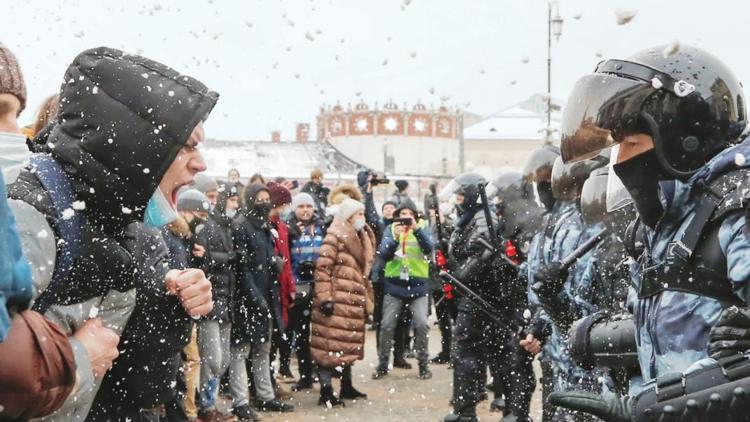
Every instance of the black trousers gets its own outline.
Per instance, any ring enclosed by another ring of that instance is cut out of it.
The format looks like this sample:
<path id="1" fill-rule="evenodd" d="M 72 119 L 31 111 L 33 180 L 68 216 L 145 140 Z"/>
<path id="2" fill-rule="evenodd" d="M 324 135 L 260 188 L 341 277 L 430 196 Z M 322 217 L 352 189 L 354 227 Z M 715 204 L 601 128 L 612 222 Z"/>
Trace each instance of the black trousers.
<path id="1" fill-rule="evenodd" d="M 294 341 L 300 374 L 299 381 L 304 383 L 313 381 L 313 364 L 311 358 L 310 348 L 311 322 L 312 296 L 311 294 L 308 300 L 293 307 L 290 312 L 290 319 L 289 323 L 291 330 L 291 334 Z"/>
<path id="2" fill-rule="evenodd" d="M 432 292 L 433 300 L 435 304 L 435 310 L 439 328 L 441 335 L 441 354 L 449 357 L 451 350 L 453 323 L 455 321 L 457 314 L 457 308 L 455 303 L 456 299 L 443 299 L 443 291 L 437 290 Z"/>
<path id="3" fill-rule="evenodd" d="M 485 397 L 487 366 L 506 397 L 506 409 L 514 414 L 517 418 L 522 419 L 528 416 L 531 397 L 536 384 L 531 363 L 534 358 L 518 346 L 510 347 L 509 345 L 518 344 L 519 338 L 515 333 L 497 326 L 478 310 L 469 305 L 459 308 L 455 327 L 452 349 L 454 365 L 453 400 L 455 413 L 462 414 L 473 413 L 477 404 Z"/>

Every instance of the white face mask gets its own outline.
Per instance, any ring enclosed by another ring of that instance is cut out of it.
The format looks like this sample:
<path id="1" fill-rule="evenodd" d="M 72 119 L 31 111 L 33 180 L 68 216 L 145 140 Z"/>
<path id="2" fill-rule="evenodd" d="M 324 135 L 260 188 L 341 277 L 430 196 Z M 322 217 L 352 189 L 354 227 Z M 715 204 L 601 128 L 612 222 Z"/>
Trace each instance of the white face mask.
<path id="1" fill-rule="evenodd" d="M 366 224 L 366 223 L 365 219 L 355 219 L 352 224 L 354 228 L 356 231 L 360 231 L 363 230 Z"/>
<path id="2" fill-rule="evenodd" d="M 167 199 L 158 187 L 148 202 L 145 212 L 144 219 L 145 224 L 151 227 L 158 228 L 170 223 L 178 218 L 178 213 Z"/>
<path id="3" fill-rule="evenodd" d="M 232 210 L 227 209 L 225 212 L 226 217 L 230 218 L 231 219 L 235 217 L 236 216 L 237 210 L 236 209 L 232 209 Z"/>

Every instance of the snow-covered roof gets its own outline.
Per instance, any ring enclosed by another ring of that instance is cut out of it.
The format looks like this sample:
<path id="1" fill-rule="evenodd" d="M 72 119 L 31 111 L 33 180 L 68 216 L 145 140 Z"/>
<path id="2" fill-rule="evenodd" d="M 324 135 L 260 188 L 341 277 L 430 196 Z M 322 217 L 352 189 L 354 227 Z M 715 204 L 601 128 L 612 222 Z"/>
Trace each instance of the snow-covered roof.
<path id="1" fill-rule="evenodd" d="M 527 99 L 497 113 L 491 115 L 471 125 L 465 126 L 463 134 L 465 139 L 477 139 L 498 140 L 521 139 L 540 140 L 545 138 L 547 122 L 546 112 L 547 108 L 547 96 L 540 94 L 534 94 Z M 563 105 L 560 100 L 552 98 L 551 128 L 558 131 L 561 112 Z"/>
<path id="2" fill-rule="evenodd" d="M 256 172 L 270 178 L 280 176 L 288 178 L 295 178 L 306 179 L 312 170 L 320 169 L 327 173 L 337 173 L 348 176 L 354 176 L 361 167 L 358 163 L 341 154 L 325 143 L 312 142 L 304 143 L 252 141 L 232 141 L 210 140 L 204 146 L 202 152 L 207 168 L 206 174 L 215 177 L 226 177 L 229 169 L 234 168 L 238 169 L 243 180 Z"/>
<path id="3" fill-rule="evenodd" d="M 531 139 L 536 140 L 545 138 L 546 119 L 546 115 L 527 110 L 517 106 L 508 109 L 488 117 L 475 124 L 464 129 L 464 139 L 489 139 L 493 140 L 512 139 Z M 552 115 L 551 125 L 553 129 L 559 129 L 559 122 L 556 115 Z"/>

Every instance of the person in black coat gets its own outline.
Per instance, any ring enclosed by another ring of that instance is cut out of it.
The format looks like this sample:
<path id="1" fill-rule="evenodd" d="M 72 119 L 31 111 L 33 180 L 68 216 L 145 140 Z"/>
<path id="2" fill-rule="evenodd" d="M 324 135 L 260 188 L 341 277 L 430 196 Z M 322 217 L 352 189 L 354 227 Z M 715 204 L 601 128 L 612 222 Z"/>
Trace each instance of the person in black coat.
<path id="1" fill-rule="evenodd" d="M 258 408 L 264 411 L 292 411 L 294 407 L 276 400 L 270 375 L 270 356 L 272 325 L 283 326 L 279 285 L 276 279 L 284 260 L 274 254 L 274 241 L 269 219 L 269 215 L 271 208 L 270 193 L 266 185 L 252 184 L 245 188 L 245 202 L 244 213 L 233 226 L 232 233 L 234 247 L 238 254 L 237 285 L 233 311 L 232 339 L 230 373 L 230 389 L 233 399 L 233 412 L 241 419 L 249 407 L 248 386 L 248 375 L 244 360 L 251 356 L 252 372 Z"/>
<path id="2" fill-rule="evenodd" d="M 26 216 L 38 215 L 54 229 L 53 236 L 61 251 L 77 242 L 80 246 L 71 263 L 55 271 L 59 277 L 40 294 L 34 306 L 45 305 L 63 318 L 58 325 L 66 331 L 97 317 L 108 327 L 122 333 L 120 354 L 101 382 L 71 399 L 52 420 L 141 420 L 173 397 L 180 350 L 188 339 L 191 315 L 203 315 L 212 309 L 210 285 L 200 270 L 171 271 L 166 260 L 166 248 L 157 228 L 172 220 L 175 214 L 173 193 L 206 167 L 197 147 L 205 138 L 203 123 L 219 97 L 196 80 L 149 59 L 103 47 L 84 51 L 76 57 L 66 71 L 60 93 L 62 101 L 59 115 L 35 139 L 43 153 L 35 157 L 36 165 L 23 169 L 8 194 L 20 207 L 23 202 Z M 51 208 L 62 203 L 57 194 L 64 194 L 77 205 L 58 216 Z M 50 187 L 43 182 L 47 171 L 58 174 L 56 186 Z M 62 264 L 70 255 L 60 253 L 55 261 Z M 80 242 L 69 236 L 68 230 L 78 232 Z M 123 310 L 127 299 L 133 307 Z"/>
<path id="3" fill-rule="evenodd" d="M 218 417 L 225 417 L 214 407 L 219 381 L 230 364 L 231 323 L 230 312 L 236 281 L 236 265 L 239 258 L 232 241 L 232 223 L 239 207 L 239 189 L 236 183 L 223 183 L 218 186 L 218 197 L 214 210 L 196 237 L 196 241 L 204 250 L 203 269 L 211 281 L 214 304 L 212 312 L 198 323 L 198 346 L 200 358 L 200 384 L 198 406 L 198 417 L 203 420 L 214 420 Z"/>

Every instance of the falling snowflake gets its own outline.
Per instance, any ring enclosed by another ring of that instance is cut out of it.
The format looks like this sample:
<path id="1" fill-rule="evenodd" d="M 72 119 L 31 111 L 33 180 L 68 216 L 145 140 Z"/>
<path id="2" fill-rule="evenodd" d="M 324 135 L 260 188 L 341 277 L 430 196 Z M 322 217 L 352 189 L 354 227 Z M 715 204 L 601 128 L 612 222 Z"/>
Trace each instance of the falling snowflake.
<path id="1" fill-rule="evenodd" d="M 132 213 L 132 210 L 130 208 L 123 206 L 121 209 L 122 213 L 127 215 Z"/>
<path id="2" fill-rule="evenodd" d="M 84 210 L 86 207 L 85 201 L 74 201 L 72 204 L 72 208 L 75 210 Z"/>
<path id="3" fill-rule="evenodd" d="M 628 23 L 636 16 L 638 12 L 633 9 L 617 9 L 615 12 L 617 23 L 619 25 L 624 25 Z"/>
<path id="4" fill-rule="evenodd" d="M 45 228 L 37 233 L 36 237 L 40 239 L 45 239 L 49 237 L 49 234 L 47 230 Z"/>
<path id="5" fill-rule="evenodd" d="M 666 58 L 675 54 L 679 51 L 680 47 L 680 42 L 675 40 L 670 44 L 663 49 L 662 52 L 663 57 Z"/>
<path id="6" fill-rule="evenodd" d="M 734 157 L 734 161 L 737 166 L 740 167 L 744 166 L 746 162 L 746 159 L 744 155 L 740 153 L 736 153 Z"/>
<path id="7" fill-rule="evenodd" d="M 74 216 L 75 212 L 73 209 L 69 208 L 67 208 L 62 212 L 62 216 L 63 220 L 68 220 Z"/>

